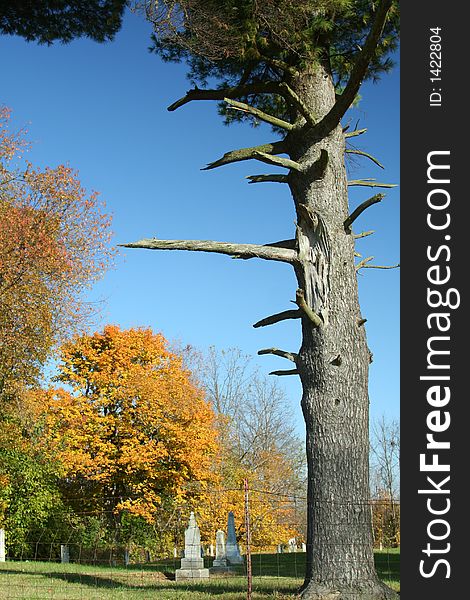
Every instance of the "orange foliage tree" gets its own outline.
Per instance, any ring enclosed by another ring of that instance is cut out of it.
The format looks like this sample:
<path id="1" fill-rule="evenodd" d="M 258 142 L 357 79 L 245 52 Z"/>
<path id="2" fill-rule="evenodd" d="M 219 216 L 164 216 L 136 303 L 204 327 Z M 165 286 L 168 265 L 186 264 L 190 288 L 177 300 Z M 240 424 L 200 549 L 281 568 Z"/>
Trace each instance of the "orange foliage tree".
<path id="1" fill-rule="evenodd" d="M 65 335 L 75 330 L 90 313 L 82 299 L 82 292 L 101 276 L 110 264 L 113 253 L 109 246 L 110 234 L 110 217 L 104 214 L 96 193 L 88 194 L 81 186 L 76 173 L 68 166 L 40 169 L 23 159 L 23 152 L 29 148 L 24 131 L 14 132 L 9 131 L 10 109 L 0 107 L 0 394 L 8 392 L 12 384 L 20 382 L 28 384 L 34 382 L 53 345 Z"/>
<path id="2" fill-rule="evenodd" d="M 72 503 L 77 499 L 77 510 L 100 509 L 117 522 L 123 514 L 141 517 L 148 523 L 153 524 L 164 508 L 190 503 L 194 495 L 198 496 L 215 483 L 214 463 L 219 447 L 216 416 L 201 390 L 192 383 L 189 372 L 182 367 L 182 359 L 168 350 L 165 338 L 149 329 L 134 329 L 122 330 L 116 326 L 106 326 L 102 333 L 76 336 L 62 346 L 58 380 L 71 389 L 52 389 L 36 392 L 37 402 L 44 404 L 46 414 L 44 440 L 49 452 L 59 460 L 63 467 L 64 494 Z"/>

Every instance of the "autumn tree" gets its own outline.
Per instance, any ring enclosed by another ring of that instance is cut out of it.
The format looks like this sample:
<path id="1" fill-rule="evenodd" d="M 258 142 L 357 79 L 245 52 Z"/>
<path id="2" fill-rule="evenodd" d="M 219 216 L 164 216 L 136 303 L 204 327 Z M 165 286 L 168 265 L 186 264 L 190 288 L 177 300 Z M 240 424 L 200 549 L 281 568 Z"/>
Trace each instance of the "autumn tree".
<path id="1" fill-rule="evenodd" d="M 64 496 L 79 512 L 87 507 L 104 511 L 120 526 L 123 512 L 153 523 L 161 507 L 190 501 L 197 481 L 197 492 L 212 483 L 213 472 L 212 465 L 218 446 L 215 415 L 200 389 L 194 386 L 187 371 L 182 368 L 182 359 L 168 350 L 165 338 L 149 329 L 134 329 L 122 330 L 116 326 L 106 326 L 103 332 L 78 336 L 63 345 L 57 381 L 67 385 L 69 389 L 55 388 L 37 392 L 38 402 L 47 408 L 44 438 L 50 453 L 58 459 L 64 470 Z"/>
<path id="2" fill-rule="evenodd" d="M 114 251 L 110 247 L 110 217 L 106 215 L 96 193 L 88 194 L 81 186 L 77 174 L 68 166 L 41 169 L 22 159 L 22 154 L 28 147 L 25 131 L 13 132 L 9 130 L 10 111 L 4 107 L 0 111 L 0 399 L 13 394 L 15 386 L 30 385 L 35 382 L 53 346 L 59 341 L 83 325 L 91 315 L 90 307 L 83 299 L 83 294 L 106 270 L 111 263 Z"/>
<path id="3" fill-rule="evenodd" d="M 40 43 L 50 44 L 55 41 L 68 42 L 75 38 L 85 36 L 102 43 L 113 38 L 121 26 L 126 0 L 70 0 L 5 0 L 0 3 L 0 33 L 21 36 L 28 41 L 36 41 Z"/>
<path id="4" fill-rule="evenodd" d="M 227 121 L 253 120 L 269 123 L 278 134 L 278 140 L 254 147 L 231 150 L 205 168 L 212 169 L 240 161 L 253 160 L 287 171 L 248 176 L 249 183 L 284 183 L 292 194 L 297 220 L 293 237 L 264 245 L 207 241 L 145 239 L 125 246 L 135 248 L 216 252 L 243 259 L 257 258 L 291 264 L 297 279 L 296 307 L 259 320 L 255 327 L 271 325 L 286 319 L 300 319 L 303 340 L 299 352 L 270 348 L 262 350 L 291 360 L 293 368 L 275 373 L 279 375 L 298 374 L 303 387 L 302 408 L 306 420 L 309 506 L 306 574 L 303 598 L 363 600 L 394 598 L 395 594 L 378 581 L 373 562 L 368 470 L 368 374 L 370 355 L 358 299 L 357 270 L 374 266 L 369 259 L 355 263 L 356 241 L 367 234 L 352 231 L 362 212 L 383 199 L 382 193 L 373 196 L 351 211 L 348 200 L 348 186 L 380 187 L 380 183 L 371 180 L 347 181 L 345 158 L 347 152 L 378 162 L 372 155 L 346 147 L 347 140 L 364 132 L 343 128 L 341 121 L 357 95 L 363 80 L 377 77 L 392 66 L 389 56 L 397 42 L 398 5 L 392 0 L 275 0 L 184 0 L 164 2 L 144 2 L 145 11 L 155 28 L 155 50 L 166 60 L 187 60 L 190 78 L 196 85 L 168 108 L 171 112 L 193 101 L 220 101 L 220 111 Z M 207 89 L 208 81 L 217 81 L 216 87 Z"/>

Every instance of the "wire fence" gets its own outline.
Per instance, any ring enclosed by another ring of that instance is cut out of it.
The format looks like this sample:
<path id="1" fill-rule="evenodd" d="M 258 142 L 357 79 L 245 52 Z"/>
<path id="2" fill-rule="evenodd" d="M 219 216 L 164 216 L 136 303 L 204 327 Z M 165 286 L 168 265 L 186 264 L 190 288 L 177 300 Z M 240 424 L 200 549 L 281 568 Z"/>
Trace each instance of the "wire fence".
<path id="1" fill-rule="evenodd" d="M 87 510 L 65 513 L 63 507 L 52 513 L 47 524 L 40 521 L 28 531 L 0 529 L 0 599 L 28 599 L 100 600 L 105 598 L 203 600 L 215 595 L 228 599 L 294 598 L 305 576 L 307 549 L 304 524 L 306 499 L 297 495 L 251 490 L 250 503 L 240 507 L 235 517 L 236 542 L 241 558 L 239 565 L 228 562 L 225 569 L 213 564 L 222 557 L 216 539 L 216 529 L 224 529 L 227 554 L 229 533 L 227 528 L 212 524 L 208 513 L 186 504 L 177 506 L 160 522 L 145 525 L 140 521 L 125 524 L 112 510 Z M 375 498 L 364 508 L 372 513 L 376 568 L 380 579 L 399 590 L 399 503 Z M 200 556 L 202 569 L 207 571 L 207 576 L 179 580 L 177 574 L 185 554 L 185 530 L 188 526 L 188 514 L 193 509 L 201 532 Z M 334 506 L 339 518 L 331 526 L 338 529 L 346 525 L 341 516 L 345 506 L 354 515 L 360 505 L 343 501 Z"/>

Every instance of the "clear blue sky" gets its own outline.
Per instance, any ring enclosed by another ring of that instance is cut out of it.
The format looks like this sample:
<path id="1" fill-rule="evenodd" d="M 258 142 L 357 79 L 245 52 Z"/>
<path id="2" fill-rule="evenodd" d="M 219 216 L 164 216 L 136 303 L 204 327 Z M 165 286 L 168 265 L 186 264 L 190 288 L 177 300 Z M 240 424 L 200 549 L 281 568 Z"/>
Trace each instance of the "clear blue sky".
<path id="1" fill-rule="evenodd" d="M 113 217 L 114 243 L 132 242 L 145 237 L 205 239 L 258 243 L 285 239 L 293 234 L 294 211 L 287 187 L 277 184 L 248 185 L 245 176 L 266 171 L 262 163 L 246 162 L 207 172 L 199 170 L 226 151 L 277 139 L 267 125 L 254 129 L 246 125 L 225 127 L 217 115 L 216 103 L 192 103 L 171 114 L 165 108 L 189 89 L 184 65 L 165 64 L 148 52 L 150 27 L 142 18 L 129 13 L 114 43 L 101 44 L 79 39 L 68 45 L 40 46 L 12 37 L 0 36 L 1 75 L 0 102 L 13 109 L 14 126 L 27 126 L 34 147 L 28 158 L 41 166 L 68 163 L 77 170 L 86 189 L 99 191 Z M 293 272 L 288 265 L 255 260 L 239 261 L 222 256 L 182 252 L 123 250 L 115 268 L 93 289 L 92 300 L 105 299 L 101 323 L 117 323 L 123 327 L 150 326 L 168 338 L 201 347 L 238 347 L 252 356 L 263 372 L 290 367 L 281 358 L 256 356 L 257 349 L 274 346 L 296 351 L 300 345 L 299 325 L 295 320 L 256 330 L 251 325 L 267 315 L 288 309 L 297 289 Z M 399 417 L 399 270 L 365 270 L 359 277 L 362 308 L 373 358 L 370 381 L 371 417 Z M 375 155 L 387 168 L 383 171 L 365 159 L 349 166 L 350 178 L 373 177 L 388 182 L 399 183 L 399 74 L 397 68 L 377 85 L 364 84 L 359 108 L 352 110 L 345 120 L 369 129 L 367 134 L 354 139 L 356 146 Z M 367 210 L 356 224 L 358 230 L 374 229 L 376 234 L 358 242 L 358 250 L 365 256 L 373 255 L 377 264 L 399 263 L 399 191 L 394 188 L 382 203 Z M 296 377 L 282 378 L 302 431 L 299 382 Z M 351 203 L 353 207 L 375 193 L 367 188 L 352 188 Z"/>

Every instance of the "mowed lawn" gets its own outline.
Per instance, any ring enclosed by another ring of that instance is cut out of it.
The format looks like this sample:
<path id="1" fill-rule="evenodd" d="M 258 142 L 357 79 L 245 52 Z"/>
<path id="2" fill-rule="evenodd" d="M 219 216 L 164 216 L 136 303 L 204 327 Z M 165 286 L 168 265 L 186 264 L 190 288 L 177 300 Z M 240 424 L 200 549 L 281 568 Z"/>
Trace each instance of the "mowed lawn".
<path id="1" fill-rule="evenodd" d="M 105 599 L 152 600 L 205 600 L 218 597 L 228 600 L 241 600 L 246 597 L 246 579 L 241 572 L 235 576 L 211 578 L 202 582 L 174 582 L 175 561 L 133 566 L 127 568 L 90 566 L 77 564 L 62 564 L 54 562 L 26 562 L 9 561 L 0 564 L 0 600 L 14 599 L 33 600 L 41 599 L 68 600 L 101 600 Z M 295 593 L 302 581 L 306 555 L 302 553 L 286 554 L 253 554 L 253 600 L 273 599 L 280 600 L 295 598 Z M 378 573 L 382 580 L 395 589 L 399 591 L 399 549 L 376 551 L 375 557 Z"/>

